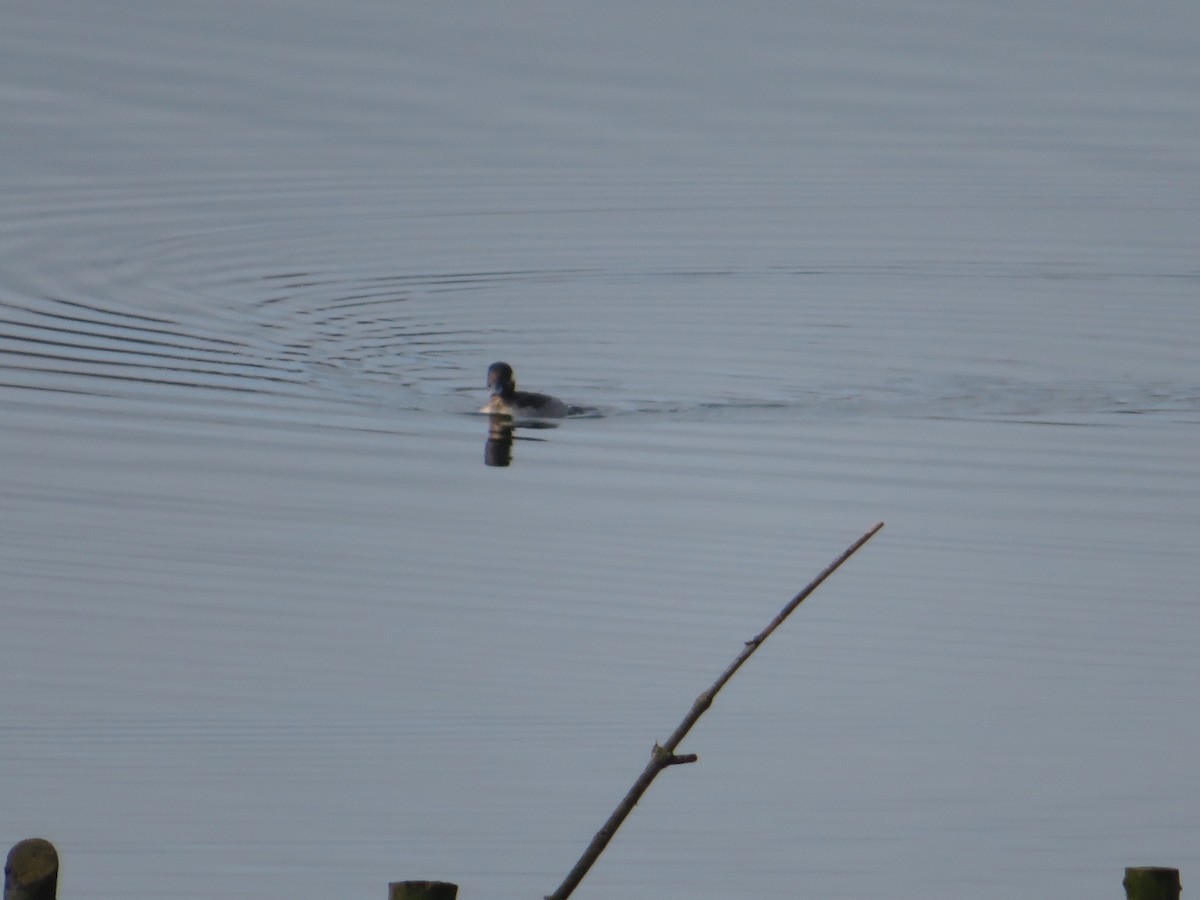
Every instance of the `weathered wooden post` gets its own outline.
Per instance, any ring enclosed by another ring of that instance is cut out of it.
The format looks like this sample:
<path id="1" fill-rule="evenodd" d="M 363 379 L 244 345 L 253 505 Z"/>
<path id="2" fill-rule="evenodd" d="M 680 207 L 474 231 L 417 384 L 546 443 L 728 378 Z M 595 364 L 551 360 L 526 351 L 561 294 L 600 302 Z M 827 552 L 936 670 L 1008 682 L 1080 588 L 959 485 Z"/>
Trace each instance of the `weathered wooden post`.
<path id="1" fill-rule="evenodd" d="M 52 843 L 45 839 L 34 838 L 21 841 L 12 847 L 6 859 L 4 900 L 55 900 L 59 862 L 57 853 Z"/>
<path id="2" fill-rule="evenodd" d="M 1178 869 L 1162 867 L 1126 867 L 1123 883 L 1126 893 L 1127 900 L 1179 900 L 1181 892 L 1180 873 Z"/>
<path id="3" fill-rule="evenodd" d="M 389 883 L 389 900 L 456 900 L 458 886 L 453 883 L 434 881 L 406 881 Z"/>

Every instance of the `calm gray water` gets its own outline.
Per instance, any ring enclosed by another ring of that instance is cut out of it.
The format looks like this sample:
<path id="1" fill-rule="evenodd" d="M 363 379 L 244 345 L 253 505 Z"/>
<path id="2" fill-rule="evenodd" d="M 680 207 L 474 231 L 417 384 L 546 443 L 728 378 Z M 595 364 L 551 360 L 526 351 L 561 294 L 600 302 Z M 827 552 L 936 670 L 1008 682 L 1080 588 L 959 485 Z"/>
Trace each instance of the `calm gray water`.
<path id="1" fill-rule="evenodd" d="M 1199 872 L 1200 460 L 1200 6 L 1183 0 L 1135 7 L 1082 2 L 789 4 L 403 4 L 380 2 L 17 3 L 0 12 L 0 804 L 4 842 L 42 834 L 60 847 L 62 897 L 377 898 L 391 879 L 457 880 L 463 898 L 538 898 L 552 890 L 693 699 L 807 580 L 878 519 L 888 526 L 799 610 L 735 679 L 683 746 L 701 761 L 662 775 L 575 896 L 908 898 L 1117 897 L 1125 865 L 1162 864 Z M 483 372 L 497 358 L 513 363 L 523 384 L 594 411 L 489 447 Z"/>

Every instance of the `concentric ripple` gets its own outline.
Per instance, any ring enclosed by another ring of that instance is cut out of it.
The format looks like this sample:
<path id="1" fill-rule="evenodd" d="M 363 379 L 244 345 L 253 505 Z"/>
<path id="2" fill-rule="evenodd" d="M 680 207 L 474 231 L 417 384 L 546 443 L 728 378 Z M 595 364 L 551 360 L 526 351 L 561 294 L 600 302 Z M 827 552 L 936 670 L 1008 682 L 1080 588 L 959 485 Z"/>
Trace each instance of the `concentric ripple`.
<path id="1" fill-rule="evenodd" d="M 500 358 L 515 364 L 521 383 L 612 414 L 668 417 L 886 416 L 1080 421 L 1131 413 L 1159 413 L 1193 420 L 1200 409 L 1200 388 L 1180 363 L 1191 356 L 1187 305 L 1172 303 L 1190 287 L 1186 278 L 1166 282 L 1141 356 L 1131 356 L 1143 318 L 1112 285 L 1130 276 L 1094 270 L 1039 272 L 1014 263 L 968 261 L 980 249 L 966 240 L 939 262 L 852 265 L 811 253 L 786 265 L 780 250 L 755 246 L 754 229 L 775 233 L 786 210 L 638 209 L 635 196 L 589 210 L 556 204 L 554 196 L 511 184 L 485 198 L 464 192 L 457 209 L 404 190 L 380 192 L 371 185 L 282 180 L 268 185 L 137 186 L 33 190 L 12 199 L 16 217 L 3 235 L 15 263 L 0 284 L 0 381 L 11 387 L 125 397 L 159 394 L 177 403 L 197 391 L 218 391 L 258 406 L 305 398 L 401 411 L 464 413 L 479 408 L 485 365 Z M 717 214 L 744 218 L 740 241 L 704 266 L 673 241 L 688 220 Z M 632 218 L 639 231 L 597 255 L 588 238 Z M 1077 322 L 1073 295 L 1094 294 L 1095 321 Z M 1179 317 L 1178 342 L 1163 341 L 1162 316 Z M 1045 303 L 1038 287 L 1051 283 L 1064 308 Z M 952 302 L 946 297 L 961 287 L 977 295 Z M 1110 363 L 1117 347 L 1125 354 L 1119 370 Z M 873 348 L 895 346 L 886 361 Z"/>

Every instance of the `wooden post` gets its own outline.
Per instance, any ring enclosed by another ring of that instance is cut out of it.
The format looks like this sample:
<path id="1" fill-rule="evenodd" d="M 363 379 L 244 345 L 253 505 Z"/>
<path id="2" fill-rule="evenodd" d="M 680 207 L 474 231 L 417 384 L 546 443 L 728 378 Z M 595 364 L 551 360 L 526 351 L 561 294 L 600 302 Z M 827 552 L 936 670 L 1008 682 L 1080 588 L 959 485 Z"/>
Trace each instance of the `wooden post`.
<path id="1" fill-rule="evenodd" d="M 59 865 L 57 853 L 52 843 L 41 838 L 25 839 L 14 846 L 8 854 L 5 867 L 5 883 L 4 900 L 55 900 Z"/>
<path id="2" fill-rule="evenodd" d="M 452 883 L 433 881 L 406 881 L 389 883 L 389 900 L 456 900 L 458 886 Z"/>
<path id="3" fill-rule="evenodd" d="M 1123 883 L 1126 893 L 1127 900 L 1179 900 L 1181 892 L 1180 874 L 1178 869 L 1162 867 L 1126 867 Z"/>

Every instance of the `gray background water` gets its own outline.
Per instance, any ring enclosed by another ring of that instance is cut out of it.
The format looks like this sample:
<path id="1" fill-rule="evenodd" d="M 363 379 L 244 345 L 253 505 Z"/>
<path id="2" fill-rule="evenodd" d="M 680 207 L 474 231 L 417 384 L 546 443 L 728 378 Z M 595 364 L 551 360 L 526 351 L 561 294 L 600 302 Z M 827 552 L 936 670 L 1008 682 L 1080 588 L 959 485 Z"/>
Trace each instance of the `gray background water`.
<path id="1" fill-rule="evenodd" d="M 877 519 L 889 525 L 741 671 L 683 747 L 701 761 L 662 775 L 576 896 L 1117 897 L 1124 865 L 1200 863 L 1198 744 L 1200 317 L 1200 6 L 1190 2 L 579 3 L 52 2 L 14 0 L 0 12 L 0 819 L 7 842 L 43 834 L 60 847 L 63 897 L 377 897 L 396 878 L 454 879 L 465 897 L 539 897 L 551 891 L 691 701 L 800 586 Z M 510 468 L 484 466 L 483 370 L 502 357 L 526 385 L 600 412 L 515 436 Z"/>

